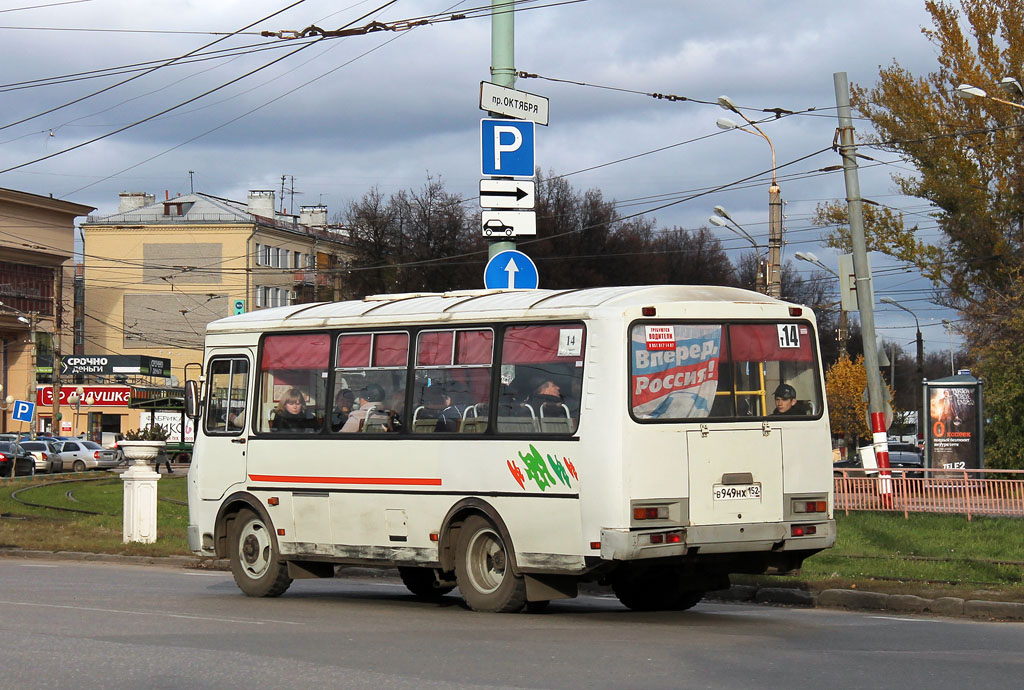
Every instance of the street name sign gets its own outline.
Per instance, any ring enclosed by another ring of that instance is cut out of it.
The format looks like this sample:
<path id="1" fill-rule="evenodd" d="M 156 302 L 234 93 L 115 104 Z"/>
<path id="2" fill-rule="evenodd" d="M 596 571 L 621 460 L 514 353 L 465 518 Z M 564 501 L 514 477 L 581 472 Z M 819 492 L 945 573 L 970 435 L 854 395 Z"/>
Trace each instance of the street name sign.
<path id="1" fill-rule="evenodd" d="M 536 289 L 539 284 L 539 278 L 536 266 L 526 254 L 516 250 L 507 250 L 495 254 L 487 263 L 484 273 L 484 284 L 486 289 Z"/>
<path id="2" fill-rule="evenodd" d="M 508 116 L 516 119 L 532 121 L 544 126 L 548 125 L 549 98 L 501 86 L 488 82 L 480 82 L 480 108 L 491 113 Z"/>
<path id="3" fill-rule="evenodd" d="M 481 213 L 482 227 L 482 233 L 484 237 L 498 238 L 529 235 L 534 237 L 537 233 L 536 224 L 536 213 L 532 211 L 504 210 L 486 210 Z"/>
<path id="4" fill-rule="evenodd" d="M 503 209 L 532 209 L 535 205 L 535 182 L 529 181 L 494 179 L 481 179 L 480 184 L 480 204 L 482 208 Z"/>
<path id="5" fill-rule="evenodd" d="M 481 173 L 486 176 L 517 177 L 534 177 L 535 143 L 534 133 L 535 127 L 533 122 L 504 119 L 486 119 L 481 119 Z"/>

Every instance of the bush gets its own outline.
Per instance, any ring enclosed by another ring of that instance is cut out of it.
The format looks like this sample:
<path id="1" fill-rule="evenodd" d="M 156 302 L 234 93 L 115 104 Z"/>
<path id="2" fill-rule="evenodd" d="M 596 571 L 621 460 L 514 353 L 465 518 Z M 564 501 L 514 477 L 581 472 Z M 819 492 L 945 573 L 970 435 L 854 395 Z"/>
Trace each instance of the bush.
<path id="1" fill-rule="evenodd" d="M 129 441 L 166 441 L 169 435 L 167 429 L 160 424 L 154 424 L 148 427 L 124 432 L 124 440 Z"/>

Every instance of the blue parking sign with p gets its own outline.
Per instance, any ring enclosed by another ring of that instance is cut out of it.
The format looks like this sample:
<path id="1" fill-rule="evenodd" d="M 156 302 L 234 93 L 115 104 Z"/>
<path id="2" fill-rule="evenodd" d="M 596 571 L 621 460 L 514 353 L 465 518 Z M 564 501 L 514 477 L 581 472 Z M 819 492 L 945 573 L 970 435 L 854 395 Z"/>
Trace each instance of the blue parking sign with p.
<path id="1" fill-rule="evenodd" d="M 27 422 L 32 423 L 35 404 L 31 402 L 22 400 L 15 400 L 12 411 L 12 416 L 14 421 Z"/>
<path id="2" fill-rule="evenodd" d="M 534 177 L 535 155 L 535 122 L 507 119 L 481 119 L 481 137 L 482 175 L 513 177 Z"/>

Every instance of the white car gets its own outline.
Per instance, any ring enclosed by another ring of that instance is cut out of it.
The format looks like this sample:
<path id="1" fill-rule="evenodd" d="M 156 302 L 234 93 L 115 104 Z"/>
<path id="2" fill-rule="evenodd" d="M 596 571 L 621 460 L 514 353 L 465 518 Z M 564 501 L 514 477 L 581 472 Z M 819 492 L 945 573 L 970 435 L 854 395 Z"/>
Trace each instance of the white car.
<path id="1" fill-rule="evenodd" d="M 109 469 L 117 466 L 117 460 L 115 452 L 104 448 L 95 442 L 79 440 L 77 441 L 64 441 L 60 448 L 60 452 L 64 471 L 82 472 L 88 469 Z"/>
<path id="2" fill-rule="evenodd" d="M 41 440 L 23 441 L 19 444 L 31 453 L 35 459 L 35 465 L 36 473 L 58 473 L 63 471 L 63 464 L 60 452 L 55 443 Z"/>

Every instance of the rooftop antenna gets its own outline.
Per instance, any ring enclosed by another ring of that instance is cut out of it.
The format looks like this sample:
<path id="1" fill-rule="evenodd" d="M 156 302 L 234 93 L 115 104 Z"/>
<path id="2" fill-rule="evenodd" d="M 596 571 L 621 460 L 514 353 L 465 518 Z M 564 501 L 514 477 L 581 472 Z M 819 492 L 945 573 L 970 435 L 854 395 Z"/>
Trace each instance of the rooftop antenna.
<path id="1" fill-rule="evenodd" d="M 194 171 L 190 170 L 188 172 L 190 179 L 190 193 L 194 193 L 193 179 Z"/>

